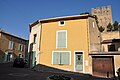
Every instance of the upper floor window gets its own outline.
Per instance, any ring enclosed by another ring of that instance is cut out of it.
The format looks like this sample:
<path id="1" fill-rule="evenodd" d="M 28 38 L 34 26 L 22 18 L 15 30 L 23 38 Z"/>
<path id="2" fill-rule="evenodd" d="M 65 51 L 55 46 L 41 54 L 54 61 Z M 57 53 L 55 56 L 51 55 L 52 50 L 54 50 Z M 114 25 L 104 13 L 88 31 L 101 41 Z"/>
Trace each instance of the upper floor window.
<path id="1" fill-rule="evenodd" d="M 14 48 L 14 42 L 13 41 L 9 41 L 9 47 L 7 48 L 12 49 Z"/>
<path id="2" fill-rule="evenodd" d="M 59 30 L 61 31 L 57 31 L 56 40 L 56 48 L 67 48 L 67 31 L 65 30 Z"/>
<path id="3" fill-rule="evenodd" d="M 24 51 L 24 45 L 20 44 L 18 46 L 18 50 L 20 51 Z"/>
<path id="4" fill-rule="evenodd" d="M 59 26 L 64 26 L 65 25 L 65 21 L 59 21 Z"/>
<path id="5" fill-rule="evenodd" d="M 37 34 L 34 34 L 34 38 L 33 43 L 36 43 Z"/>
<path id="6" fill-rule="evenodd" d="M 95 28 L 95 22 L 93 22 L 93 28 Z"/>

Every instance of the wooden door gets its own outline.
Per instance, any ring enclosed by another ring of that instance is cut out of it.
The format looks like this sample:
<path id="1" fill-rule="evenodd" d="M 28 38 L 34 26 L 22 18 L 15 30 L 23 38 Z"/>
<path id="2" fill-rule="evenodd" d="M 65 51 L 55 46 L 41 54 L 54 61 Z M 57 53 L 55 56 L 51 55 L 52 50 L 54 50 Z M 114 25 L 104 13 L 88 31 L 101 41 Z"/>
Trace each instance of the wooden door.
<path id="1" fill-rule="evenodd" d="M 113 60 L 114 62 L 113 57 L 108 56 L 104 57 L 106 56 L 101 56 L 95 57 L 97 56 L 93 57 L 92 58 L 92 63 L 93 75 L 97 76 L 106 77 L 114 77 L 114 65 Z"/>

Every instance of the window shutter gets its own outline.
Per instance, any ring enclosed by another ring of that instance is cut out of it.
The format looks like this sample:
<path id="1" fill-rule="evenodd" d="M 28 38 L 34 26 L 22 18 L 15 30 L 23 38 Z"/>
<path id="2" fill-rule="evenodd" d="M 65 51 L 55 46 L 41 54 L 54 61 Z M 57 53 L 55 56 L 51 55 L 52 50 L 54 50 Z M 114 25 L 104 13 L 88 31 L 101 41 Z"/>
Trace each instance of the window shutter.
<path id="1" fill-rule="evenodd" d="M 56 47 L 61 48 L 65 48 L 66 46 L 66 32 L 58 32 L 58 46 Z"/>
<path id="2" fill-rule="evenodd" d="M 9 41 L 9 44 L 8 49 L 11 49 L 11 41 Z"/>
<path id="3" fill-rule="evenodd" d="M 54 52 L 53 55 L 53 64 L 60 64 L 60 53 L 58 52 Z"/>
<path id="4" fill-rule="evenodd" d="M 7 57 L 8 53 L 6 51 L 5 54 L 4 61 L 7 61 Z"/>
<path id="5" fill-rule="evenodd" d="M 24 51 L 24 45 L 22 45 L 22 51 Z"/>
<path id="6" fill-rule="evenodd" d="M 62 52 L 61 55 L 61 64 L 65 64 L 69 65 L 70 63 L 70 56 L 69 52 Z"/>
<path id="7" fill-rule="evenodd" d="M 19 45 L 21 46 L 20 51 L 23 51 L 23 45 Z"/>
<path id="8" fill-rule="evenodd" d="M 14 46 L 14 42 L 11 42 L 11 48 L 12 50 Z"/>
<path id="9" fill-rule="evenodd" d="M 18 46 L 18 50 L 20 50 L 20 43 Z"/>

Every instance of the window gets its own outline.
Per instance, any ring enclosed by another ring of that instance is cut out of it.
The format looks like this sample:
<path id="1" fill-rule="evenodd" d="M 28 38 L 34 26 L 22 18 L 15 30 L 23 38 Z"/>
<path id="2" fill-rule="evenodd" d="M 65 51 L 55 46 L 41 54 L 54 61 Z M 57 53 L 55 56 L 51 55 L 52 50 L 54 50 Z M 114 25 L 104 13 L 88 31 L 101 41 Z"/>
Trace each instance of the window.
<path id="1" fill-rule="evenodd" d="M 117 51 L 115 48 L 115 44 L 111 44 L 113 45 L 108 45 L 108 51 Z"/>
<path id="2" fill-rule="evenodd" d="M 65 30 L 59 30 L 61 31 L 57 31 L 56 40 L 56 48 L 67 48 L 67 31 Z"/>
<path id="3" fill-rule="evenodd" d="M 13 41 L 9 41 L 9 49 L 13 49 L 14 45 L 14 42 Z"/>
<path id="4" fill-rule="evenodd" d="M 54 64 L 65 65 L 70 65 L 70 52 L 53 52 L 53 59 L 52 63 Z"/>
<path id="5" fill-rule="evenodd" d="M 93 28 L 95 28 L 95 23 L 93 21 Z"/>
<path id="6" fill-rule="evenodd" d="M 34 34 L 34 39 L 33 43 L 36 43 L 37 34 Z"/>
<path id="7" fill-rule="evenodd" d="M 59 21 L 59 26 L 64 26 L 65 25 L 65 21 Z"/>
<path id="8" fill-rule="evenodd" d="M 19 43 L 18 50 L 20 51 L 24 51 L 24 45 L 20 44 Z"/>

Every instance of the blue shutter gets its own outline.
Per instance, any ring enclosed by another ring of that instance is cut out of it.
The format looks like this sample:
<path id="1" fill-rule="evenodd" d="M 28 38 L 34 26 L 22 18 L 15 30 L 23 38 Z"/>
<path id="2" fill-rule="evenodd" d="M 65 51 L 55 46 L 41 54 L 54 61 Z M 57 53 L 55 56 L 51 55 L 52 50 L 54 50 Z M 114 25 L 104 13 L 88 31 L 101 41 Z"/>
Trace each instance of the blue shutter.
<path id="1" fill-rule="evenodd" d="M 36 51 L 33 51 L 32 56 L 32 66 L 33 68 L 36 64 Z"/>

